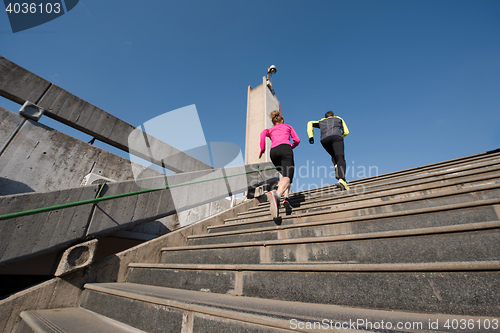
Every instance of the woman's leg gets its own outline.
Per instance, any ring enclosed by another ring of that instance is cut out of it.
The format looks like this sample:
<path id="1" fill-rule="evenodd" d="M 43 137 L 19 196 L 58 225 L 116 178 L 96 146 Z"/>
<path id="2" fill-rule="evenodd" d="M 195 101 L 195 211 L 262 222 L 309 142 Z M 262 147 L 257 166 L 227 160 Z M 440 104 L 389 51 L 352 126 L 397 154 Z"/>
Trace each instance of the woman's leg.
<path id="1" fill-rule="evenodd" d="M 283 177 L 279 182 L 277 192 L 280 197 L 285 197 L 285 198 L 289 196 L 289 189 L 291 184 L 290 182 L 290 178 L 288 177 Z"/>

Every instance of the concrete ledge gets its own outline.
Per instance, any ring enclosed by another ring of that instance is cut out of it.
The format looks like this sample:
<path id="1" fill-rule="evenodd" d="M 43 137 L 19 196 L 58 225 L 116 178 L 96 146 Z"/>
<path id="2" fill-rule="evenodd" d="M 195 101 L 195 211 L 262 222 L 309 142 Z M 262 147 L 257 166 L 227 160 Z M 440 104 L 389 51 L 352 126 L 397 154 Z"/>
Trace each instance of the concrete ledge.
<path id="1" fill-rule="evenodd" d="M 381 263 L 359 264 L 361 263 L 319 262 L 293 263 L 287 262 L 268 264 L 219 264 L 215 265 L 211 264 L 184 264 L 162 263 L 130 263 L 128 268 L 190 270 L 207 270 L 246 271 L 296 271 L 301 272 L 305 271 L 310 272 L 437 272 L 460 271 L 500 271 L 500 260 L 485 260 L 483 261 L 464 261 L 442 262 L 404 263 Z"/>

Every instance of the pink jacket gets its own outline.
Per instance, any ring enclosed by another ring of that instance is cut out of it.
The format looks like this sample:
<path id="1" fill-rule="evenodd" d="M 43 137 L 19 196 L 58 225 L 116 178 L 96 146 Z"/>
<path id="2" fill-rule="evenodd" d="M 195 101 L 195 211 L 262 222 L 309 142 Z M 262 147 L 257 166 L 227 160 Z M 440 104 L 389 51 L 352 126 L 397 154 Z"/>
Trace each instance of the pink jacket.
<path id="1" fill-rule="evenodd" d="M 265 138 L 270 137 L 272 143 L 271 148 L 275 147 L 282 144 L 286 144 L 292 145 L 292 149 L 299 145 L 300 141 L 298 136 L 293 127 L 287 124 L 277 124 L 273 127 L 268 129 L 263 130 L 260 135 L 260 143 L 261 153 L 265 152 Z M 291 144 L 290 137 L 293 139 L 293 144 Z"/>

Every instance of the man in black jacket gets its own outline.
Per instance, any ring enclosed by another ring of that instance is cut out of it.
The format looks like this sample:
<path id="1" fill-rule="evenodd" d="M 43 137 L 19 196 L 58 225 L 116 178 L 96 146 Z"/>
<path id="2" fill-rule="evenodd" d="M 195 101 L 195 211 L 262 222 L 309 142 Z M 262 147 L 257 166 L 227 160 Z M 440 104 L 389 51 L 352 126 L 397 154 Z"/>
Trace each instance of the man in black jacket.
<path id="1" fill-rule="evenodd" d="M 336 177 L 339 181 L 336 186 L 344 190 L 349 190 L 346 181 L 345 175 L 346 167 L 346 163 L 344 155 L 344 138 L 350 133 L 345 122 L 342 118 L 335 116 L 332 111 L 325 112 L 325 117 L 318 121 L 309 121 L 307 125 L 307 131 L 309 138 L 309 143 L 314 144 L 313 132 L 313 128 L 319 128 L 321 133 L 320 141 L 324 148 L 330 155 L 332 157 L 332 161 L 336 168 Z"/>

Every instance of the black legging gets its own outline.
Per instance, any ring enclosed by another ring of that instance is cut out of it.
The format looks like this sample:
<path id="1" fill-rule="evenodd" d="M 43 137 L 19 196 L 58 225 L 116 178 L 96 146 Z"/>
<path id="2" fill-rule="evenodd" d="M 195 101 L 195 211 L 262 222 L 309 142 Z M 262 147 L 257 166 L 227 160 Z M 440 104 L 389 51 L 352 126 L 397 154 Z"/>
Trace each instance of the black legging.
<path id="1" fill-rule="evenodd" d="M 344 140 L 342 136 L 332 135 L 322 140 L 321 143 L 326 151 L 330 154 L 332 158 L 332 162 L 337 165 L 338 174 L 339 178 L 338 179 L 346 180 L 345 177 L 346 163 L 344 155 Z"/>
<path id="2" fill-rule="evenodd" d="M 290 183 L 292 182 L 294 174 L 294 158 L 292 149 L 290 145 L 286 144 L 282 144 L 275 147 L 271 148 L 270 153 L 270 157 L 272 162 L 276 168 L 279 173 L 284 177 L 290 178 Z"/>

